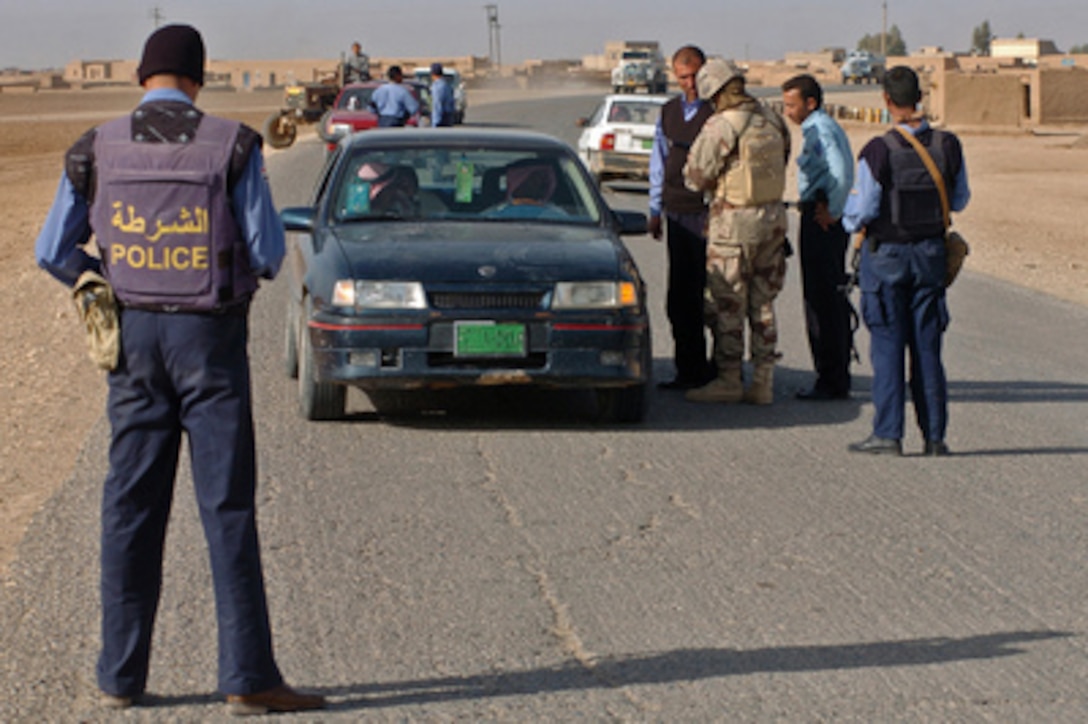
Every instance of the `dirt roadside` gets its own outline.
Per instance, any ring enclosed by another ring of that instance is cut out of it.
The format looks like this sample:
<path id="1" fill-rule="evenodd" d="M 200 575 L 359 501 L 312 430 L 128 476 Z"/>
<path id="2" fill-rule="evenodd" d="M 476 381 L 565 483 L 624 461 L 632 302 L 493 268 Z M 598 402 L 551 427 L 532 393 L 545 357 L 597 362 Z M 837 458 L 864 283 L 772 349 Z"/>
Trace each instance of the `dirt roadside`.
<path id="1" fill-rule="evenodd" d="M 32 246 L 56 191 L 64 150 L 87 128 L 131 108 L 140 96 L 137 90 L 24 94 L 0 93 L 0 184 L 5 222 L 0 229 L 0 263 L 8 272 L 5 295 L 0 298 L 0 310 L 10 341 L 0 347 L 0 493 L 0 579 L 4 576 L 33 514 L 69 474 L 91 424 L 102 414 L 106 388 L 104 379 L 86 358 L 77 320 L 66 290 L 35 266 Z M 955 223 L 972 245 L 968 268 L 1088 306 L 1088 247 L 1083 230 L 1088 227 L 1088 205 L 1083 204 L 1083 190 L 1088 184 L 1088 143 L 1072 134 L 1045 136 L 963 134 L 973 195 L 969 209 Z M 280 101 L 274 94 L 206 93 L 199 102 L 208 111 L 239 119 L 257 128 Z M 847 126 L 855 152 L 879 130 L 869 125 Z M 485 94 L 480 101 L 499 100 L 518 93 Z"/>

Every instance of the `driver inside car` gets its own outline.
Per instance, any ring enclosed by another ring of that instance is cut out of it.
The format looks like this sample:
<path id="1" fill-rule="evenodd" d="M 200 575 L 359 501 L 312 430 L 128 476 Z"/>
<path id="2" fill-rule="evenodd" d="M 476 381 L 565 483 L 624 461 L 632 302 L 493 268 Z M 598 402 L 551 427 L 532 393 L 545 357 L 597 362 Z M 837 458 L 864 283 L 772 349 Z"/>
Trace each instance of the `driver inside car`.
<path id="1" fill-rule="evenodd" d="M 509 165 L 506 172 L 506 201 L 498 206 L 491 215 L 500 218 L 517 218 L 534 219 L 565 218 L 569 215 L 559 207 L 554 204 L 553 199 L 557 186 L 557 178 L 554 165 L 534 159 L 528 162 L 521 162 Z"/>

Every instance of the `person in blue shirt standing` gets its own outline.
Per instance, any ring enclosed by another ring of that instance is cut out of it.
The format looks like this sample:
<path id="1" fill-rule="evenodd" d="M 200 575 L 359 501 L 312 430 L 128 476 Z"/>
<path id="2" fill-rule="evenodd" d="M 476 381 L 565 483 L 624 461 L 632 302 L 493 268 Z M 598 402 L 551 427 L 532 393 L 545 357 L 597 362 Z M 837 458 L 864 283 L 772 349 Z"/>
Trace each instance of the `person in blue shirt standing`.
<path id="1" fill-rule="evenodd" d="M 947 456 L 947 384 L 941 353 L 943 335 L 949 323 L 945 286 L 947 260 L 944 239 L 946 221 L 938 187 L 920 156 L 903 134 L 911 134 L 928 152 L 939 171 L 952 212 L 964 209 L 971 198 L 960 140 L 952 133 L 932 128 L 917 109 L 922 97 L 918 76 L 911 68 L 900 66 L 886 72 L 883 97 L 895 128 L 872 140 L 861 150 L 854 185 L 845 207 L 843 223 L 848 232 L 864 232 L 865 240 L 861 253 L 859 276 L 862 316 L 871 334 L 872 398 L 875 410 L 871 436 L 848 447 L 855 453 L 901 455 L 904 430 L 906 355 L 910 357 L 909 384 L 915 414 L 924 442 L 923 455 Z"/>
<path id="2" fill-rule="evenodd" d="M 705 100 L 698 98 L 695 76 L 706 61 L 703 51 L 695 46 L 685 46 L 674 52 L 671 68 L 682 93 L 664 103 L 656 127 L 649 165 L 649 231 L 654 239 L 661 240 L 663 227 L 667 227 L 668 283 L 666 298 L 666 308 L 674 342 L 675 378 L 659 383 L 661 388 L 686 390 L 700 387 L 717 375 L 707 353 L 704 293 L 706 282 L 706 241 L 707 206 L 702 193 L 691 191 L 684 186 L 683 171 L 689 149 L 713 110 Z"/>
<path id="3" fill-rule="evenodd" d="M 432 127 L 452 127 L 455 123 L 455 116 L 456 112 L 454 92 L 448 80 L 445 76 L 443 67 L 441 63 L 436 62 L 431 65 L 430 70 L 432 80 L 431 89 L 432 113 Z"/>
<path id="4" fill-rule="evenodd" d="M 803 146 L 797 158 L 800 211 L 800 257 L 805 317 L 810 348 L 817 377 L 813 386 L 796 394 L 798 399 L 816 401 L 848 398 L 851 383 L 849 368 L 853 343 L 850 305 L 846 295 L 846 252 L 849 237 L 842 225 L 841 218 L 848 194 L 853 184 L 853 157 L 847 136 L 839 125 L 824 111 L 822 88 L 812 75 L 804 74 L 790 78 L 782 86 L 784 115 L 802 128 Z"/>
<path id="5" fill-rule="evenodd" d="M 419 103 L 408 87 L 403 84 L 403 73 L 400 65 L 392 65 L 387 72 L 388 82 L 376 89 L 372 95 L 369 104 L 379 116 L 379 127 L 397 127 L 406 126 L 407 120 L 419 112 Z"/>
<path id="6" fill-rule="evenodd" d="M 112 287 L 119 305 L 120 351 L 108 378 L 107 412 L 111 427 L 109 466 L 101 507 L 101 569 L 102 645 L 96 669 L 102 705 L 120 709 L 140 703 L 147 683 L 154 621 L 161 587 L 163 549 L 183 434 L 188 437 L 192 476 L 210 556 L 219 634 L 219 685 L 233 714 L 246 714 L 321 708 L 324 698 L 295 691 L 286 685 L 274 659 L 260 555 L 255 507 L 256 467 L 247 338 L 249 304 L 261 278 L 273 279 L 285 255 L 284 233 L 265 176 L 259 133 L 238 123 L 204 114 L 193 105 L 203 85 L 205 53 L 200 32 L 185 24 L 158 28 L 146 41 L 137 74 L 146 93 L 133 114 L 107 122 L 83 135 L 66 154 L 66 169 L 34 250 L 39 265 L 69 287 L 88 271 L 99 272 Z M 94 236 L 99 254 L 91 256 L 80 248 Z"/>

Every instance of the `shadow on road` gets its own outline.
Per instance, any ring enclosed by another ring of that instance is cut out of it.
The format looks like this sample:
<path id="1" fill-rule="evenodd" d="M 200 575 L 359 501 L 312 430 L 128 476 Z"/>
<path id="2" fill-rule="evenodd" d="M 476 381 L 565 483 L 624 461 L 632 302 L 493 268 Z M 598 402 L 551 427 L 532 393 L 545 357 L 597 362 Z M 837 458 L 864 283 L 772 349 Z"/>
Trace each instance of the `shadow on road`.
<path id="1" fill-rule="evenodd" d="M 1021 403 L 1039 402 L 1044 403 L 1079 402 L 1088 401 L 1088 384 L 1017 380 L 1013 381 L 949 381 L 949 399 L 954 402 Z"/>
<path id="2" fill-rule="evenodd" d="M 685 401 L 683 391 L 657 389 L 656 383 L 671 378 L 672 360 L 655 360 L 654 382 L 651 386 L 648 414 L 642 423 L 615 425 L 599 422 L 596 398 L 591 390 L 546 389 L 531 387 L 475 387 L 377 394 L 369 397 L 352 391 L 344 423 L 377 422 L 439 432 L 474 430 L 620 429 L 633 432 L 744 429 L 763 428 L 774 429 L 803 426 L 840 424 L 856 420 L 869 395 L 856 395 L 846 400 L 821 403 L 800 402 L 794 399 L 794 393 L 812 383 L 812 371 L 776 367 L 776 402 L 770 406 L 702 404 Z"/>
<path id="3" fill-rule="evenodd" d="M 930 665 L 972 660 L 992 659 L 1026 653 L 1022 644 L 1072 636 L 1068 631 L 1018 631 L 959 638 L 936 638 L 844 645 L 783 647 L 749 650 L 715 649 L 683 649 L 660 653 L 607 657 L 585 665 L 573 662 L 561 666 L 514 672 L 379 683 L 326 688 L 323 693 L 344 701 L 334 701 L 329 708 L 337 710 L 423 704 L 448 701 L 682 682 L 759 673 L 784 673 Z"/>

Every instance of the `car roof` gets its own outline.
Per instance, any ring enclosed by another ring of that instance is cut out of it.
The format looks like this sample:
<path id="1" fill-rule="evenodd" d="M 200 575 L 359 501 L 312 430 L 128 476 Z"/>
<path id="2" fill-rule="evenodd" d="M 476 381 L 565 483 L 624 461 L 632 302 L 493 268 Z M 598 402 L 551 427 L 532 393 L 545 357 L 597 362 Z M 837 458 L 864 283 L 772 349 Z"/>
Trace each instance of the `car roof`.
<path id="1" fill-rule="evenodd" d="M 413 74 L 426 73 L 430 76 L 430 66 L 416 66 L 413 70 Z M 455 68 L 443 66 L 443 75 L 456 75 L 460 72 Z"/>
<path id="2" fill-rule="evenodd" d="M 624 101 L 638 101 L 663 104 L 678 94 L 610 94 L 605 96 L 605 100 L 609 102 Z"/>
<path id="3" fill-rule="evenodd" d="M 393 129 L 380 129 L 350 136 L 347 143 L 350 148 L 428 147 L 432 146 L 449 147 L 482 148 L 541 151 L 556 151 L 572 153 L 570 146 L 561 140 L 547 134 L 529 131 L 461 128 L 397 128 Z"/>
<path id="4" fill-rule="evenodd" d="M 385 83 L 387 81 L 377 80 L 370 80 L 368 81 L 353 82 L 346 84 L 341 88 L 341 92 L 351 89 L 368 88 L 375 88 Z"/>

